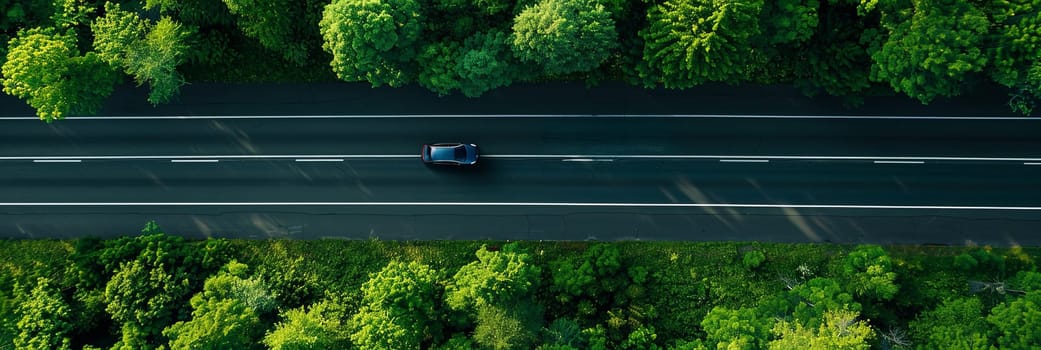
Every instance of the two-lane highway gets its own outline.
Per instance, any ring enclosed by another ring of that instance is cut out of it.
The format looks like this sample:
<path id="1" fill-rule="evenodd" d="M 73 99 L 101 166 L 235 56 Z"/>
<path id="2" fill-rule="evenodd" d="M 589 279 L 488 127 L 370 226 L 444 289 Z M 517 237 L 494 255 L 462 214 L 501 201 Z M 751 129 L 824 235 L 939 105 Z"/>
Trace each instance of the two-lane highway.
<path id="1" fill-rule="evenodd" d="M 9 237 L 66 237 L 86 234 L 113 235 L 132 233 L 144 220 L 157 219 L 168 231 L 191 236 L 210 235 L 265 237 L 572 239 L 656 239 L 801 241 L 1041 244 L 1041 121 L 1026 119 L 867 118 L 671 116 L 490 116 L 342 117 L 293 118 L 247 117 L 116 118 L 72 119 L 49 125 L 26 119 L 0 119 L 0 234 Z M 481 165 L 473 170 L 430 168 L 418 161 L 419 144 L 442 141 L 477 142 L 482 148 Z"/>

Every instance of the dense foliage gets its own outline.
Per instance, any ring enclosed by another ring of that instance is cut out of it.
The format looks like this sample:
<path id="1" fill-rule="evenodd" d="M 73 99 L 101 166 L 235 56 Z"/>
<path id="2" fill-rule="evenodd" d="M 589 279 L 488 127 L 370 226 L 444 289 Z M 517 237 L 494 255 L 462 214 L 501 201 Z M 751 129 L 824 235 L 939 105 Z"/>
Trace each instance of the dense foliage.
<path id="1" fill-rule="evenodd" d="M 922 349 L 1027 349 L 1041 343 L 1041 275 L 1036 268 L 1037 249 L 945 248 L 726 243 L 684 243 L 484 242 L 228 241 L 220 239 L 189 241 L 165 234 L 152 222 L 139 235 L 110 240 L 84 239 L 73 241 L 0 241 L 0 348 L 227 349 L 425 348 L 434 349 L 821 349 L 917 348 Z"/>
<path id="2" fill-rule="evenodd" d="M 71 114 L 95 112 L 113 89 L 115 83 L 114 76 L 107 68 L 98 56 L 92 52 L 84 54 L 78 49 L 75 34 L 60 33 L 52 28 L 34 28 L 19 32 L 17 37 L 11 39 L 8 53 L 2 68 L 4 92 L 23 99 L 36 110 L 41 119 L 50 122 Z"/>
<path id="3" fill-rule="evenodd" d="M 868 94 L 900 93 L 924 103 L 969 93 L 981 85 L 1007 86 L 1011 110 L 1029 115 L 1041 93 L 1041 0 L 642 0 L 149 0 L 145 1 L 27 0 L 0 0 L 0 59 L 4 92 L 25 100 L 47 122 L 69 115 L 94 113 L 111 91 L 120 73 L 151 89 L 148 99 L 153 105 L 170 101 L 187 80 L 235 82 L 340 80 L 396 87 L 416 83 L 442 95 L 458 92 L 473 98 L 516 81 L 581 80 L 594 83 L 609 79 L 647 87 L 687 88 L 706 83 L 749 84 L 794 84 L 809 94 L 825 93 L 855 101 Z"/>
<path id="4" fill-rule="evenodd" d="M 617 35 L 613 20 L 603 4 L 594 0 L 543 0 L 524 9 L 514 20 L 512 46 L 515 54 L 522 61 L 538 65 L 547 75 L 556 75 L 588 71 L 598 67 L 605 61 L 617 45 Z"/>

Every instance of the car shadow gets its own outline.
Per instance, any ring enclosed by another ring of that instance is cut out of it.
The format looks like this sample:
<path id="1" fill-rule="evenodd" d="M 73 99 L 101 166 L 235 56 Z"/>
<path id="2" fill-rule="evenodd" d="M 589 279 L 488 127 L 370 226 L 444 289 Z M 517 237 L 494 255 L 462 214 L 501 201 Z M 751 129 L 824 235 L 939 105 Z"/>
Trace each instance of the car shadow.
<path id="1" fill-rule="evenodd" d="M 477 184 L 490 183 L 497 181 L 497 159 L 480 159 L 477 164 L 466 166 L 459 166 L 424 164 L 428 169 L 437 174 L 460 181 Z"/>

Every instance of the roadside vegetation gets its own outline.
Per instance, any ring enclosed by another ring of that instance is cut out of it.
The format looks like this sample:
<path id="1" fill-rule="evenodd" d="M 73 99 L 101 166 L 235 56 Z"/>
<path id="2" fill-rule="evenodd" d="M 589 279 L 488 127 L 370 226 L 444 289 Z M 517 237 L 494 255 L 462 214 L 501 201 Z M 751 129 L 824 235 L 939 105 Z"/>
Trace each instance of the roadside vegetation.
<path id="1" fill-rule="evenodd" d="M 0 240 L 0 348 L 43 349 L 715 349 L 1030 349 L 1041 344 L 1041 276 L 1036 267 L 1037 248 L 944 247 L 801 244 L 661 242 L 489 242 L 455 241 L 405 242 L 321 240 L 186 240 L 164 233 L 152 222 L 140 234 L 111 240 Z"/>
<path id="2" fill-rule="evenodd" d="M 52 121 L 68 115 L 94 113 L 119 82 L 129 80 L 150 87 L 149 102 L 160 105 L 175 97 L 181 85 L 191 81 L 242 82 L 299 82 L 340 80 L 382 86 L 417 84 L 439 94 L 462 94 L 473 97 L 513 83 L 555 80 L 622 81 L 636 86 L 681 89 L 714 82 L 733 84 L 787 84 L 801 87 L 808 95 L 823 94 L 845 97 L 854 106 L 862 96 L 900 93 L 926 104 L 939 98 L 952 98 L 984 86 L 1000 85 L 1008 88 L 1010 109 L 1029 115 L 1041 93 L 1041 0 L 373 0 L 141 0 L 127 1 L 85 0 L 1 0 L 0 5 L 0 57 L 3 91 L 27 101 L 44 121 Z"/>

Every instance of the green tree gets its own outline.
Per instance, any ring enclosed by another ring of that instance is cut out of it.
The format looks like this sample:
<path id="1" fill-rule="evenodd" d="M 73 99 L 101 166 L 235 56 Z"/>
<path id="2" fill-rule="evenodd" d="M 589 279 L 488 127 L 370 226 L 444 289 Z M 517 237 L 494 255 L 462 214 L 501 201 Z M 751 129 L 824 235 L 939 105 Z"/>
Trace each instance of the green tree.
<path id="1" fill-rule="evenodd" d="M 310 49 L 320 42 L 320 38 L 313 29 L 318 26 L 318 16 L 309 16 L 313 8 L 322 2 L 317 1 L 265 0 L 223 0 L 230 12 L 236 16 L 238 26 L 247 36 L 257 39 L 262 46 L 279 53 L 288 61 L 297 65 L 305 65 Z"/>
<path id="2" fill-rule="evenodd" d="M 541 327 L 541 321 L 542 315 L 539 308 L 527 301 L 514 304 L 506 305 L 484 305 L 477 307 L 477 320 L 473 335 L 473 340 L 484 348 L 497 350 L 518 349 L 532 349 L 537 337 L 538 331 Z"/>
<path id="3" fill-rule="evenodd" d="M 118 271 L 106 285 L 104 297 L 107 311 L 115 322 L 121 325 L 123 339 L 121 344 L 117 344 L 116 349 L 132 349 L 156 343 L 156 338 L 166 326 L 178 318 L 178 311 L 189 292 L 189 283 L 185 274 L 179 271 L 169 271 L 162 262 L 146 259 L 123 263 Z"/>
<path id="4" fill-rule="evenodd" d="M 919 350 L 986 350 L 992 345 L 988 335 L 991 326 L 985 321 L 983 304 L 978 297 L 947 299 L 943 304 L 931 310 L 923 312 L 913 321 L 908 325 L 913 336 L 917 341 Z"/>
<path id="5" fill-rule="evenodd" d="M 418 348 L 420 344 L 431 332 L 436 315 L 435 302 L 438 291 L 436 287 L 437 272 L 428 266 L 415 262 L 406 263 L 393 261 L 377 273 L 372 275 L 362 287 L 362 307 L 350 320 L 349 326 L 352 330 L 350 338 L 353 343 L 363 349 L 405 349 Z"/>
<path id="6" fill-rule="evenodd" d="M 1011 287 L 1020 290 L 1028 292 L 1030 291 L 1041 290 L 1041 272 L 1031 271 L 1020 271 L 1007 282 Z"/>
<path id="7" fill-rule="evenodd" d="M 992 247 L 986 246 L 984 247 L 974 248 L 955 257 L 953 266 L 958 269 L 969 273 L 969 276 L 975 278 L 992 278 L 995 274 L 1002 275 L 1006 270 L 1006 264 L 1005 257 L 994 252 Z"/>
<path id="8" fill-rule="evenodd" d="M 892 271 L 892 260 L 880 246 L 874 245 L 861 245 L 851 252 L 843 260 L 842 269 L 848 287 L 856 297 L 862 297 L 872 300 L 889 300 L 898 292 L 899 286 L 895 283 L 896 273 Z"/>
<path id="9" fill-rule="evenodd" d="M 263 332 L 260 322 L 260 316 L 272 311 L 276 305 L 275 298 L 259 278 L 248 276 L 248 266 L 232 260 L 216 275 L 206 279 L 202 292 L 196 294 L 190 301 L 193 311 L 191 320 L 178 322 L 166 328 L 162 333 L 170 339 L 170 349 L 215 349 L 248 348 L 256 344 L 259 337 Z"/>
<path id="10" fill-rule="evenodd" d="M 211 299 L 199 302 L 192 302 L 197 311 L 190 321 L 181 321 L 164 330 L 163 334 L 170 338 L 170 349 L 216 349 L 248 348 L 256 342 L 255 335 L 259 333 L 260 321 L 257 315 L 242 302 L 234 299 Z"/>
<path id="11" fill-rule="evenodd" d="M 474 350 L 478 348 L 472 339 L 463 334 L 456 334 L 451 337 L 444 343 L 438 346 L 432 347 L 432 349 L 439 350 Z"/>
<path id="12" fill-rule="evenodd" d="M 1041 54 L 1041 0 L 1003 0 L 994 1 L 990 4 L 994 11 L 993 17 L 996 27 L 994 34 L 997 38 L 997 43 L 991 47 L 989 53 L 992 57 L 993 69 L 991 73 L 994 80 L 1000 84 L 1010 87 L 1016 86 L 1024 81 L 1027 75 L 1027 71 L 1033 66 Z"/>
<path id="13" fill-rule="evenodd" d="M 90 16 L 94 13 L 95 8 L 85 0 L 53 0 L 54 10 L 51 19 L 55 26 L 64 29 L 74 29 L 78 26 L 88 24 Z"/>
<path id="14" fill-rule="evenodd" d="M 689 341 L 683 340 L 678 340 L 675 344 L 668 347 L 665 349 L 672 350 L 708 350 L 709 348 L 699 339 Z"/>
<path id="15" fill-rule="evenodd" d="M 1013 99 L 1009 104 L 1015 109 L 1025 114 L 1029 114 L 1033 110 L 1034 100 L 1041 98 L 1041 0 L 1005 0 L 989 2 L 995 11 L 992 17 L 996 26 L 994 33 L 997 42 L 990 46 L 988 54 L 992 63 L 991 76 L 994 81 L 1013 89 Z"/>
<path id="16" fill-rule="evenodd" d="M 859 312 L 861 308 L 860 304 L 854 301 L 852 295 L 846 293 L 836 280 L 825 278 L 815 278 L 795 287 L 787 293 L 787 298 L 793 318 L 800 321 L 808 328 L 817 328 L 822 321 L 825 313 L 829 311 L 847 310 Z"/>
<path id="17" fill-rule="evenodd" d="M 761 13 L 761 22 L 764 28 L 763 33 L 768 35 L 767 41 L 771 44 L 796 44 L 808 41 L 814 33 L 818 25 L 818 9 L 820 5 L 819 0 L 777 0 L 775 1 L 764 2 L 764 7 Z"/>
<path id="18" fill-rule="evenodd" d="M 648 278 L 647 269 L 642 266 L 632 266 L 623 261 L 619 247 L 613 244 L 594 244 L 579 256 L 571 255 L 550 262 L 552 281 L 549 291 L 556 302 L 554 306 L 556 314 L 576 315 L 581 324 L 604 324 L 609 347 L 625 347 L 630 336 L 641 337 L 644 333 L 633 335 L 632 332 L 646 332 L 646 320 L 653 319 L 657 316 L 654 308 L 643 303 L 646 295 L 644 286 Z"/>
<path id="19" fill-rule="evenodd" d="M 456 310 L 493 305 L 505 306 L 526 296 L 533 291 L 538 282 L 541 269 L 531 263 L 531 256 L 515 242 L 503 245 L 501 251 L 488 251 L 488 247 L 483 245 L 477 252 L 477 261 L 472 262 L 459 269 L 446 289 L 446 297 L 449 306 Z"/>
<path id="20" fill-rule="evenodd" d="M 598 244 L 591 247 L 578 259 L 565 258 L 551 262 L 553 283 L 550 290 L 557 293 L 556 298 L 559 302 L 568 303 L 585 299 L 592 301 L 599 307 L 610 307 L 615 298 L 614 293 L 623 290 L 631 283 L 642 284 L 644 280 L 630 280 L 630 269 L 623 268 L 620 252 L 616 246 L 611 244 Z"/>
<path id="21" fill-rule="evenodd" d="M 587 343 L 587 339 L 581 331 L 580 325 L 574 320 L 566 318 L 559 318 L 551 322 L 549 326 L 544 329 L 543 334 L 543 344 L 548 345 L 555 345 L 566 346 L 578 349 L 585 348 Z"/>
<path id="22" fill-rule="evenodd" d="M 441 95 L 446 95 L 457 89 L 468 97 L 478 97 L 486 91 L 511 84 L 516 74 L 515 63 L 508 45 L 509 36 L 500 30 L 486 33 L 477 33 L 468 38 L 462 45 L 453 41 L 437 42 L 427 45 L 418 58 L 421 69 L 418 79 L 421 85 Z"/>
<path id="23" fill-rule="evenodd" d="M 643 58 L 650 70 L 643 75 L 650 74 L 668 88 L 686 88 L 709 81 L 736 82 L 745 78 L 753 61 L 756 57 L 753 42 L 761 32 L 759 17 L 764 4 L 764 0 L 667 0 L 651 7 L 647 13 L 648 26 L 638 34 L 645 42 Z"/>
<path id="24" fill-rule="evenodd" d="M 997 329 L 997 343 L 1001 349 L 1036 349 L 1041 343 L 1041 290 L 1029 291 L 1025 296 L 1017 298 L 995 306 L 987 317 L 987 321 Z"/>
<path id="25" fill-rule="evenodd" d="M 821 7 L 817 31 L 801 49 L 804 59 L 796 60 L 794 68 L 796 72 L 795 83 L 803 88 L 806 93 L 814 95 L 822 91 L 833 96 L 847 97 L 847 102 L 858 102 L 857 94 L 871 86 L 870 77 L 871 58 L 864 46 L 860 44 L 862 37 L 872 37 L 878 31 L 873 28 L 869 29 L 864 22 L 856 17 L 856 5 L 844 0 L 828 0 Z"/>
<path id="26" fill-rule="evenodd" d="M 759 267 L 766 259 L 765 255 L 762 251 L 756 250 L 746 252 L 743 256 L 742 263 L 745 268 L 749 270 L 753 270 Z"/>
<path id="27" fill-rule="evenodd" d="M 136 14 L 121 9 L 118 4 L 105 3 L 106 15 L 95 19 L 92 28 L 95 35 L 94 48 L 105 61 L 114 67 L 120 67 L 140 85 L 149 84 L 151 89 L 148 99 L 153 105 L 166 102 L 177 93 L 184 81 L 176 68 L 185 61 L 186 54 L 189 49 L 187 41 L 191 31 L 166 16 L 153 24 L 141 18 Z"/>
<path id="28" fill-rule="evenodd" d="M 507 0 L 471 0 L 473 6 L 483 13 L 489 15 L 493 15 L 498 14 L 504 11 L 512 8 L 514 2 Z"/>
<path id="29" fill-rule="evenodd" d="M 71 344 L 68 335 L 72 330 L 72 324 L 70 323 L 71 311 L 69 306 L 62 297 L 60 292 L 49 278 L 40 277 L 30 292 L 24 296 L 18 306 L 21 316 L 17 323 L 18 334 L 14 340 L 14 345 L 17 349 L 40 350 L 63 349 L 70 349 Z"/>
<path id="30" fill-rule="evenodd" d="M 601 65 L 618 45 L 618 37 L 613 19 L 602 3 L 594 0 L 541 0 L 533 6 L 526 7 L 514 20 L 512 45 L 513 51 L 520 60 L 541 66 L 546 74 L 555 75 L 589 71 Z"/>
<path id="31" fill-rule="evenodd" d="M 706 342 L 710 347 L 720 349 L 759 349 L 764 347 L 769 339 L 770 330 L 773 325 L 772 319 L 760 317 L 756 310 L 752 308 L 731 309 L 717 306 L 710 311 L 701 322 L 701 326 L 707 334 Z"/>
<path id="32" fill-rule="evenodd" d="M 10 284 L 13 284 L 12 277 L 6 271 L 0 274 L 0 344 L 8 345 L 12 345 L 19 332 L 17 329 L 17 323 L 20 316 L 17 309 L 18 299 L 10 292 L 11 288 Z"/>
<path id="33" fill-rule="evenodd" d="M 871 56 L 875 63 L 872 68 L 872 80 L 889 83 L 897 92 L 901 92 L 924 103 L 928 103 L 938 96 L 952 97 L 960 94 L 971 74 L 981 72 L 988 62 L 983 50 L 983 42 L 988 34 L 990 22 L 985 14 L 968 0 L 911 0 L 912 8 L 901 8 L 899 4 L 882 9 L 882 25 L 888 33 L 888 38 L 876 49 L 872 49 Z M 902 15 L 911 12 L 910 16 Z"/>
<path id="34" fill-rule="evenodd" d="M 582 332 L 589 340 L 589 345 L 588 349 L 597 350 L 608 350 L 608 337 L 606 333 L 606 329 L 600 323 L 595 326 L 583 329 Z"/>
<path id="35" fill-rule="evenodd" d="M 418 75 L 418 81 L 420 85 L 442 96 L 447 95 L 460 88 L 461 84 L 461 78 L 457 69 L 462 51 L 462 47 L 460 43 L 453 41 L 442 41 L 427 44 L 417 58 L 421 69 Z"/>
<path id="36" fill-rule="evenodd" d="M 865 321 L 857 321 L 858 312 L 845 310 L 827 311 L 820 326 L 816 329 L 804 327 L 798 323 L 793 324 L 783 320 L 776 323 L 772 331 L 776 339 L 769 342 L 768 349 L 785 350 L 866 350 L 872 348 L 868 341 L 874 337 L 874 331 Z"/>
<path id="37" fill-rule="evenodd" d="M 81 56 L 76 46 L 76 38 L 71 34 L 58 34 L 53 29 L 35 28 L 18 32 L 18 36 L 10 41 L 9 48 L 2 70 L 4 92 L 22 99 L 35 109 L 40 119 L 49 122 L 61 119 L 70 114 L 90 114 L 95 112 L 112 92 L 117 77 L 93 52 Z"/>
<path id="38" fill-rule="evenodd" d="M 126 72 L 134 78 L 138 85 L 149 84 L 150 90 L 148 101 L 154 105 L 167 102 L 171 98 L 178 93 L 180 87 L 185 83 L 183 78 L 176 68 L 185 61 L 185 56 L 189 48 L 186 41 L 191 31 L 169 18 L 165 17 L 158 21 L 145 37 L 141 44 L 133 47 L 128 53 L 125 66 Z"/>
<path id="39" fill-rule="evenodd" d="M 288 309 L 282 316 L 283 321 L 278 323 L 273 331 L 268 331 L 263 340 L 263 344 L 272 350 L 336 349 L 348 348 L 348 336 L 345 325 L 340 324 L 345 312 L 339 303 L 329 300 L 323 300 L 307 308 Z"/>
<path id="40" fill-rule="evenodd" d="M 615 275 L 617 269 L 612 267 L 614 260 L 600 260 L 613 263 L 612 265 L 597 269 L 593 269 L 598 260 L 587 259 L 592 254 L 588 254 L 586 259 L 576 261 L 575 259 L 565 258 L 551 262 L 550 266 L 552 277 L 552 284 L 550 288 L 555 294 L 556 301 L 566 304 L 585 296 L 591 296 L 595 297 L 599 295 L 600 289 L 593 289 L 594 286 L 600 287 L 597 283 L 598 272 L 605 271 Z"/>
<path id="41" fill-rule="evenodd" d="M 510 85 L 517 74 L 512 54 L 509 48 L 509 35 L 502 31 L 493 31 L 475 34 L 466 40 L 456 65 L 456 71 L 459 77 L 459 88 L 466 97 L 477 97 L 490 90 L 501 87 Z"/>
<path id="42" fill-rule="evenodd" d="M 126 61 L 127 52 L 145 36 L 150 28 L 150 24 L 136 14 L 122 9 L 118 3 L 106 2 L 104 6 L 105 14 L 95 19 L 91 25 L 91 29 L 95 37 L 93 44 L 94 50 L 100 58 L 112 66 L 119 67 Z"/>
<path id="43" fill-rule="evenodd" d="M 458 310 L 471 310 L 476 312 L 476 328 L 474 332 L 475 342 L 486 347 L 496 349 L 508 349 L 531 348 L 541 327 L 542 309 L 531 299 L 541 272 L 540 268 L 532 264 L 530 255 L 515 242 L 506 244 L 498 251 L 490 251 L 483 245 L 476 253 L 478 260 L 460 268 L 446 288 L 446 302 L 452 308 Z"/>
<path id="44" fill-rule="evenodd" d="M 126 237 L 105 242 L 104 247 L 95 254 L 103 276 L 109 276 L 102 297 L 106 310 L 121 330 L 121 341 L 114 347 L 118 349 L 147 349 L 160 345 L 162 330 L 178 320 L 188 319 L 192 312 L 189 303 L 193 291 L 198 290 L 207 276 L 221 266 L 226 258 L 226 245 L 220 240 L 210 240 L 198 245 L 188 245 L 183 238 L 158 233 L 132 237 Z"/>
<path id="45" fill-rule="evenodd" d="M 622 347 L 626 349 L 641 350 L 656 350 L 661 348 L 655 343 L 657 335 L 653 326 L 641 326 L 630 332 L 628 336 L 622 344 Z"/>
<path id="46" fill-rule="evenodd" d="M 348 81 L 368 80 L 374 87 L 385 85 L 400 86 L 413 81 L 417 70 L 414 62 L 419 50 L 418 43 L 423 26 L 423 13 L 419 2 L 415 0 L 335 0 L 326 7 L 319 26 L 323 41 L 323 49 L 333 55 L 332 69 L 340 79 Z"/>

